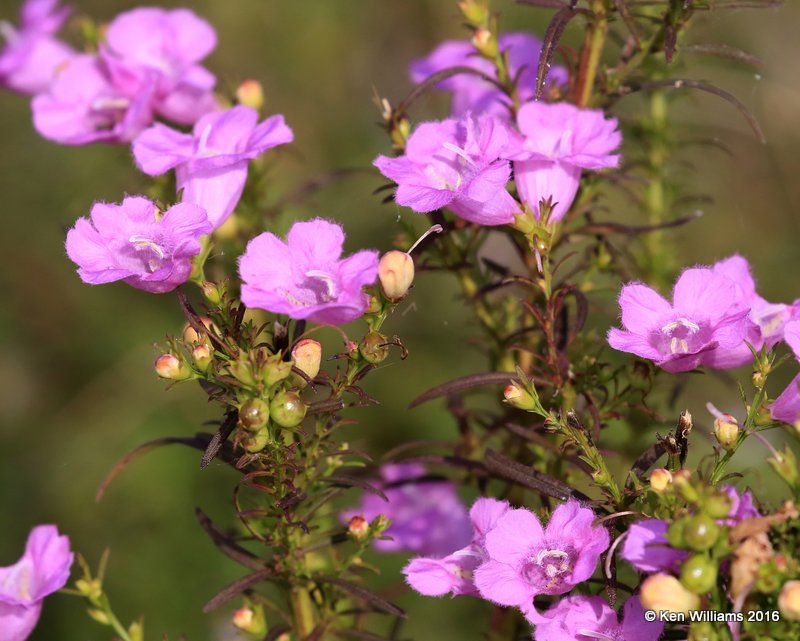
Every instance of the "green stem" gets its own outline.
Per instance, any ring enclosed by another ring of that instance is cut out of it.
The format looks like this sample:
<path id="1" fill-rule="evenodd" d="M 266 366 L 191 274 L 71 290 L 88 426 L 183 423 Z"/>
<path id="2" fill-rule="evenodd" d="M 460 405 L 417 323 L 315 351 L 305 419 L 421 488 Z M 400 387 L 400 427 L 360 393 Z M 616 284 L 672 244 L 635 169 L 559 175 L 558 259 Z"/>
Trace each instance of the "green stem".
<path id="1" fill-rule="evenodd" d="M 581 56 L 581 60 L 575 99 L 576 106 L 585 107 L 590 104 L 595 82 L 608 29 L 607 11 L 604 0 L 592 0 L 591 5 L 593 15 L 587 26 Z"/>
<path id="2" fill-rule="evenodd" d="M 315 627 L 314 612 L 312 601 L 308 590 L 299 586 L 293 586 L 290 593 L 290 597 L 297 641 L 302 641 L 308 637 L 313 631 Z"/>
<path id="3" fill-rule="evenodd" d="M 738 449 L 748 436 L 749 429 L 754 427 L 755 418 L 758 413 L 765 398 L 765 392 L 763 387 L 757 392 L 744 423 L 746 429 L 742 429 L 736 441 L 716 463 L 710 478 L 710 484 L 715 485 L 719 482 L 723 475 L 727 465 Z"/>

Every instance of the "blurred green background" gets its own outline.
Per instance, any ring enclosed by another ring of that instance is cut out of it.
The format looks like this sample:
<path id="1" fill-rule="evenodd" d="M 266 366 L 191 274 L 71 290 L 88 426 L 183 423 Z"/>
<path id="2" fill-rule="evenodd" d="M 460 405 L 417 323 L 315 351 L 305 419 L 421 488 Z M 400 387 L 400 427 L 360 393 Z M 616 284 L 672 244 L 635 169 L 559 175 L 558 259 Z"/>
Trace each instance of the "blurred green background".
<path id="1" fill-rule="evenodd" d="M 186 633 L 192 641 L 231 638 L 230 606 L 208 617 L 200 613 L 204 602 L 241 572 L 233 563 L 222 559 L 194 521 L 195 505 L 228 524 L 234 474 L 220 464 L 200 473 L 198 452 L 164 448 L 135 463 L 118 478 L 101 504 L 94 503 L 95 488 L 116 459 L 141 442 L 161 435 L 191 435 L 219 413 L 195 386 L 179 386 L 167 392 L 152 370 L 156 342 L 179 331 L 183 321 L 174 297 L 150 295 L 120 284 L 91 288 L 79 281 L 63 249 L 65 230 L 97 200 L 119 202 L 125 193 L 138 194 L 148 185 L 133 168 L 127 147 L 60 147 L 39 138 L 31 126 L 27 99 L 3 92 L 0 96 L 0 190 L 3 200 L 0 337 L 0 566 L 16 561 L 31 526 L 52 521 L 94 565 L 106 545 L 112 549 L 107 587 L 119 616 L 128 621 L 143 612 L 149 640 Z M 191 7 L 216 25 L 220 44 L 207 63 L 229 90 L 248 77 L 264 82 L 268 113 L 284 113 L 297 139 L 272 173 L 276 199 L 319 173 L 342 167 L 369 167 L 373 157 L 389 149 L 373 99 L 375 91 L 396 103 L 409 89 L 406 66 L 445 38 L 463 37 L 454 1 L 446 0 L 215 0 L 162 4 Z M 759 117 L 769 142 L 761 146 L 731 106 L 707 95 L 686 95 L 673 114 L 673 124 L 692 136 L 713 137 L 732 151 L 731 155 L 710 147 L 687 147 L 682 155 L 695 190 L 714 197 L 701 220 L 675 233 L 682 263 L 709 263 L 739 251 L 752 261 L 762 296 L 786 303 L 799 297 L 800 177 L 800 38 L 800 2 L 779 10 L 723 12 L 698 19 L 690 42 L 726 42 L 761 56 L 766 64 L 757 73 L 720 60 L 694 58 L 686 76 L 711 80 L 739 96 Z M 352 413 L 361 423 L 346 435 L 377 454 L 403 439 L 452 438 L 456 432 L 440 401 L 409 412 L 405 407 L 418 393 L 449 378 L 486 369 L 479 351 L 466 343 L 475 332 L 448 276 L 436 274 L 419 278 L 413 297 L 386 327 L 401 336 L 411 352 L 409 360 L 380 369 L 365 386 L 383 405 Z M 400 212 L 370 192 L 384 181 L 376 173 L 359 175 L 320 192 L 302 206 L 302 215 L 333 217 L 345 223 L 349 251 L 361 247 L 390 248 Z M 402 556 L 385 559 L 385 581 L 391 594 L 412 611 L 403 636 L 421 639 L 477 639 L 488 608 L 471 599 L 437 601 L 403 593 L 396 578 Z M 83 615 L 83 603 L 66 595 L 49 598 L 33 641 L 102 640 L 112 636 Z M 707 376 L 693 378 L 679 404 L 694 411 L 699 429 L 710 429 L 704 403 L 710 399 L 721 408 L 737 408 L 732 382 Z M 551 12 L 496 0 L 504 30 L 527 29 L 542 34 Z M 75 0 L 76 11 L 106 21 L 137 3 L 125 1 Z M 750 482 L 776 488 L 769 471 L 751 469 L 765 454 L 755 446 L 736 459 Z M 445 116 L 446 100 L 433 96 L 418 103 L 412 115 L 419 119 Z M 618 220 L 641 221 L 640 213 L 622 204 L 608 214 Z M 1 0 L 0 17 L 16 21 L 17 3 Z M 567 29 L 564 42 L 577 45 L 581 34 L 577 24 Z M 638 97 L 619 104 L 629 115 L 644 105 Z M 640 437 L 644 443 L 671 425 L 655 425 Z M 776 392 L 792 373 L 786 369 L 773 384 Z"/>

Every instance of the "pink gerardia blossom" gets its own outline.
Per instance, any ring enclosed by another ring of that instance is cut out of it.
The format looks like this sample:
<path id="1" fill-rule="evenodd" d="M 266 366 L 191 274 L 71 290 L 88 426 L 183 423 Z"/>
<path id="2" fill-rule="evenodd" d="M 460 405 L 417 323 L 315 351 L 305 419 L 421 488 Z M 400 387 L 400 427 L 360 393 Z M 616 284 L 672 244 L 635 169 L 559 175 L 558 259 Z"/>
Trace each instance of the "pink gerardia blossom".
<path id="1" fill-rule="evenodd" d="M 632 524 L 629 528 L 621 552 L 621 557 L 633 566 L 637 571 L 649 573 L 664 571 L 675 571 L 689 555 L 688 551 L 672 548 L 666 538 L 668 525 L 666 521 L 658 519 L 646 519 Z"/>
<path id="2" fill-rule="evenodd" d="M 153 85 L 152 106 L 155 112 L 168 119 L 181 124 L 194 124 L 200 116 L 218 108 L 213 92 L 217 80 L 214 75 L 199 64 L 217 45 L 216 33 L 210 24 L 188 9 L 167 10 L 154 7 L 143 7 L 120 14 L 109 24 L 104 42 L 100 45 L 100 54 L 109 71 L 113 84 L 127 95 L 134 96 Z"/>
<path id="3" fill-rule="evenodd" d="M 336 325 L 345 324 L 363 315 L 368 307 L 369 298 L 363 291 L 364 287 L 374 283 L 377 277 L 378 252 L 369 250 L 363 250 L 341 260 L 342 249 L 345 236 L 341 226 L 321 218 L 306 222 L 297 222 L 290 228 L 285 242 L 272 233 L 263 233 L 250 241 L 243 256 L 239 259 L 239 270 L 243 282 L 241 293 L 242 300 L 246 305 L 276 313 L 286 314 L 295 319 L 308 319 L 318 323 Z"/>
<path id="4" fill-rule="evenodd" d="M 800 421 L 800 374 L 798 374 L 772 404 L 770 412 L 773 418 L 784 423 L 794 424 Z M 800 321 L 794 320 L 786 324 L 784 331 L 784 339 L 794 353 L 796 358 L 800 361 Z"/>
<path id="5" fill-rule="evenodd" d="M 582 169 L 594 170 L 617 167 L 621 157 L 614 152 L 622 142 L 616 118 L 606 118 L 601 110 L 581 109 L 567 103 L 550 104 L 535 100 L 522 106 L 517 114 L 517 125 L 522 135 L 516 138 L 513 152 L 509 157 L 514 161 L 514 178 L 520 197 L 530 207 L 537 219 L 541 218 L 540 201 L 550 201 L 553 205 L 548 218 L 551 223 L 559 222 L 570 209 L 578 189 Z"/>
<path id="6" fill-rule="evenodd" d="M 538 594 L 561 595 L 592 576 L 600 555 L 609 546 L 609 535 L 605 527 L 593 525 L 595 515 L 591 509 L 583 508 L 577 500 L 571 499 L 554 510 L 546 529 L 532 512 L 524 509 L 512 509 L 500 517 L 496 525 L 486 536 L 485 547 L 489 560 L 478 567 L 475 573 L 475 584 L 483 597 L 500 605 L 520 607 L 524 612 L 532 607 L 533 598 Z"/>
<path id="7" fill-rule="evenodd" d="M 511 99 L 495 85 L 474 74 L 464 73 L 452 76 L 437 83 L 436 88 L 453 93 L 451 113 L 455 118 L 471 112 L 476 115 L 489 114 L 508 121 L 511 113 Z M 480 56 L 471 42 L 451 40 L 443 42 L 426 57 L 412 62 L 409 70 L 412 81 L 418 85 L 434 74 L 449 68 L 464 66 L 478 70 L 496 80 L 496 67 L 492 62 Z M 541 40 L 524 32 L 500 34 L 498 41 L 500 51 L 507 51 L 510 77 L 518 78 L 517 89 L 519 100 L 524 103 L 534 98 L 539 56 L 542 46 Z M 556 65 L 550 68 L 546 82 L 553 84 L 564 84 L 568 78 L 565 67 Z"/>
<path id="8" fill-rule="evenodd" d="M 124 199 L 121 205 L 96 203 L 91 210 L 91 219 L 80 218 L 67 235 L 66 248 L 69 258 L 78 265 L 79 277 L 88 284 L 99 284 L 122 280 L 136 288 L 155 293 L 171 291 L 187 280 L 191 272 L 191 259 L 201 251 L 199 237 L 212 231 L 212 227 L 203 209 L 194 205 L 183 203 L 175 205 L 162 214 L 153 202 L 143 197 L 129 197 Z"/>
<path id="9" fill-rule="evenodd" d="M 177 188 L 183 191 L 183 200 L 203 207 L 216 228 L 223 223 L 236 207 L 246 184 L 249 161 L 256 158 L 269 149 L 293 141 L 293 134 L 281 115 L 275 115 L 260 123 L 255 109 L 240 105 L 225 111 L 205 115 L 196 123 L 192 134 L 183 133 L 158 123 L 142 133 L 133 143 L 133 153 L 137 164 L 142 171 L 151 176 L 162 174 L 175 167 Z"/>
<path id="10" fill-rule="evenodd" d="M 32 103 L 34 126 L 43 137 L 66 145 L 81 145 L 94 142 L 105 142 L 128 143 L 151 123 L 153 117 L 151 105 L 153 86 L 143 86 L 138 94 L 132 97 L 113 85 L 101 60 L 94 55 L 78 55 L 68 61 L 56 76 L 48 91 L 35 97 Z"/>
<path id="11" fill-rule="evenodd" d="M 25 641 L 35 627 L 40 615 L 44 598 L 62 588 L 67 583 L 73 559 L 68 537 L 59 535 L 55 525 L 41 525 L 31 529 L 23 556 L 13 565 L 0 568 L 0 638 L 4 641 Z"/>
<path id="12" fill-rule="evenodd" d="M 660 368 L 672 373 L 689 371 L 701 365 L 712 367 L 726 359 L 716 352 L 738 349 L 746 337 L 748 308 L 742 301 L 735 284 L 730 279 L 707 268 L 692 268 L 684 271 L 676 283 L 673 292 L 673 303 L 669 302 L 648 286 L 638 283 L 627 284 L 622 289 L 619 300 L 624 330 L 613 328 L 608 335 L 609 344 L 616 349 L 654 361 Z"/>
<path id="13" fill-rule="evenodd" d="M 658 641 L 664 627 L 664 622 L 646 620 L 644 609 L 638 597 L 634 596 L 629 598 L 623 607 L 623 618 L 620 622 L 616 613 L 601 596 L 568 596 L 559 601 L 542 615 L 529 617 L 529 621 L 536 626 L 533 637 L 534 641 Z"/>
<path id="14" fill-rule="evenodd" d="M 74 49 L 54 37 L 69 15 L 71 9 L 57 6 L 60 0 L 26 0 L 21 9 L 20 24 L 18 30 L 6 21 L 0 21 L 0 34 L 5 40 L 5 44 L 0 53 L 0 84 L 18 92 L 31 95 L 39 93 L 47 89 L 59 67 L 75 55 Z"/>
<path id="15" fill-rule="evenodd" d="M 396 202 L 417 212 L 428 212 L 447 207 L 463 219 L 482 225 L 498 225 L 511 223 L 520 210 L 518 204 L 505 188 L 510 176 L 510 165 L 504 156 L 509 140 L 509 130 L 502 122 L 490 116 L 475 118 L 467 114 L 463 119 L 424 123 L 418 126 L 408 139 L 404 155 L 396 158 L 380 156 L 373 163 L 384 175 L 398 184 L 395 196 Z"/>
<path id="16" fill-rule="evenodd" d="M 489 498 L 479 498 L 473 505 L 469 514 L 473 530 L 472 540 L 470 544 L 449 554 L 443 558 L 423 557 L 413 559 L 402 569 L 408 583 L 415 591 L 427 596 L 442 596 L 449 593 L 453 597 L 462 595 L 481 596 L 473 582 L 474 570 L 482 563 L 489 559 L 484 546 L 486 534 L 494 528 L 500 517 L 511 508 L 507 502 Z"/>
<path id="17" fill-rule="evenodd" d="M 747 321 L 747 333 L 745 339 L 755 350 L 761 350 L 765 345 L 770 349 L 783 338 L 784 327 L 791 318 L 793 310 L 791 305 L 770 303 L 757 294 L 749 263 L 741 256 L 735 255 L 712 265 L 713 271 L 732 280 L 736 286 L 737 298 L 742 305 L 750 308 Z M 708 365 L 720 369 L 735 367 L 751 362 L 753 358 L 752 352 L 744 341 L 737 348 L 726 350 L 717 350 L 713 355 L 709 355 Z"/>
<path id="18" fill-rule="evenodd" d="M 342 513 L 345 522 L 354 516 L 362 516 L 369 521 L 382 514 L 392 521 L 385 534 L 393 540 L 375 540 L 374 545 L 377 550 L 384 552 L 408 551 L 435 556 L 445 555 L 455 547 L 462 547 L 469 543 L 472 535 L 472 529 L 466 508 L 458 496 L 456 485 L 452 481 L 425 479 L 426 470 L 423 466 L 414 464 L 389 464 L 381 467 L 380 473 L 381 479 L 377 484 L 388 498 L 388 502 L 376 495 L 364 493 L 360 506 Z"/>

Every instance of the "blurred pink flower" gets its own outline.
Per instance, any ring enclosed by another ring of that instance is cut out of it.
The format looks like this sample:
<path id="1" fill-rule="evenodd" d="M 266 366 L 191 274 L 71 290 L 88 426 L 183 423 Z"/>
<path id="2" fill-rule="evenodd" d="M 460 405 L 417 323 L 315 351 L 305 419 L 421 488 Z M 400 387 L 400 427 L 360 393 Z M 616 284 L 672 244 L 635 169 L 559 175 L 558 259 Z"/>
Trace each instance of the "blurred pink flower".
<path id="1" fill-rule="evenodd" d="M 26 0 L 23 5 L 21 11 L 19 28 L 15 29 L 9 22 L 0 22 L 0 31 L 6 43 L 0 52 L 0 84 L 20 93 L 33 95 L 46 90 L 52 81 L 58 68 L 76 54 L 70 46 L 53 37 L 70 14 L 71 9 L 57 6 L 60 0 Z"/>
<path id="2" fill-rule="evenodd" d="M 68 537 L 59 535 L 55 525 L 41 525 L 31 529 L 23 556 L 13 565 L 0 568 L 0 638 L 4 641 L 24 641 L 30 634 L 38 621 L 41 612 L 43 598 L 64 587 L 68 580 L 73 558 Z"/>
<path id="3" fill-rule="evenodd" d="M 798 374 L 772 404 L 771 409 L 771 415 L 776 420 L 791 424 L 795 424 L 800 418 L 800 374 Z M 784 339 L 794 353 L 795 357 L 800 361 L 800 321 L 794 320 L 786 324 L 784 331 Z"/>

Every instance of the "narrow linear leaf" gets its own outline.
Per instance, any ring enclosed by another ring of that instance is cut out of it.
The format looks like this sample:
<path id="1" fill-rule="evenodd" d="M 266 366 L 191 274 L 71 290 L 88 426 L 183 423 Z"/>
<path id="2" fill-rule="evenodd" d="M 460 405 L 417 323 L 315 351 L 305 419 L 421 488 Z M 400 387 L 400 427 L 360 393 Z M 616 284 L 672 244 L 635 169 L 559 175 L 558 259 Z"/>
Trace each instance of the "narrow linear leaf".
<path id="1" fill-rule="evenodd" d="M 238 410 L 232 408 L 227 414 L 222 424 L 219 429 L 213 436 L 209 442 L 204 452 L 200 465 L 200 469 L 205 469 L 217 455 L 220 451 L 230 435 L 236 427 L 238 420 Z"/>
<path id="2" fill-rule="evenodd" d="M 517 374 L 513 372 L 490 372 L 470 375 L 457 378 L 435 387 L 425 392 L 414 399 L 409 405 L 409 409 L 416 407 L 430 400 L 474 388 L 489 385 L 493 385 L 506 384 L 510 381 L 519 381 Z M 544 381 L 536 380 L 537 384 Z"/>
<path id="3" fill-rule="evenodd" d="M 579 235 L 608 235 L 613 234 L 636 235 L 664 229 L 679 227 L 689 223 L 703 216 L 703 212 L 700 209 L 689 214 L 671 221 L 652 225 L 633 226 L 610 222 L 597 222 L 588 224 L 576 230 L 572 233 Z"/>
<path id="4" fill-rule="evenodd" d="M 589 501 L 589 497 L 574 489 L 565 483 L 488 449 L 484 463 L 486 467 L 493 475 L 529 488 L 556 499 L 565 501 L 572 497 Z"/>
<path id="5" fill-rule="evenodd" d="M 659 441 L 647 448 L 635 461 L 631 468 L 631 472 L 635 474 L 637 478 L 641 479 L 657 460 L 667 452 L 663 442 Z"/>
<path id="6" fill-rule="evenodd" d="M 706 92 L 719 97 L 733 105 L 743 116 L 760 141 L 765 144 L 766 138 L 757 120 L 748 107 L 732 94 L 722 89 L 704 81 L 687 79 L 667 79 L 669 80 L 651 81 L 626 86 L 631 91 L 648 91 L 666 88 L 677 89 L 695 89 Z"/>
<path id="7" fill-rule="evenodd" d="M 271 568 L 264 568 L 260 570 L 236 580 L 228 585 L 215 595 L 212 599 L 207 602 L 203 608 L 203 613 L 207 614 L 211 612 L 221 605 L 232 599 L 238 595 L 270 577 L 275 573 Z"/>
<path id="8" fill-rule="evenodd" d="M 625 0 L 614 0 L 614 4 L 635 42 L 637 51 L 641 49 L 641 43 L 635 23 L 634 19 L 627 5 Z"/>
<path id="9" fill-rule="evenodd" d="M 466 74 L 476 76 L 495 86 L 502 91 L 502 85 L 493 77 L 477 69 L 467 66 L 455 66 L 443 70 L 433 74 L 427 78 L 413 89 L 400 103 L 393 113 L 396 119 L 402 118 L 406 113 L 411 104 L 441 81 L 456 75 Z"/>
<path id="10" fill-rule="evenodd" d="M 388 502 L 388 497 L 379 489 L 367 482 L 361 479 L 351 477 L 347 477 L 335 475 L 330 475 L 319 480 L 321 481 L 339 487 L 357 487 L 376 495 Z"/>
<path id="11" fill-rule="evenodd" d="M 406 613 L 399 607 L 359 585 L 339 578 L 328 576 L 319 576 L 315 578 L 318 582 L 331 584 L 336 586 L 356 597 L 361 599 L 368 603 L 380 611 L 397 616 L 402 618 L 406 618 Z"/>
<path id="12" fill-rule="evenodd" d="M 194 309 L 186 296 L 181 289 L 176 290 L 176 291 L 181 308 L 189 323 L 194 330 L 199 334 L 207 336 L 212 345 L 216 350 L 229 356 L 234 356 L 230 348 L 202 323 L 201 319 Z"/>
<path id="13" fill-rule="evenodd" d="M 237 543 L 214 524 L 210 518 L 205 514 L 201 508 L 195 507 L 195 515 L 201 527 L 209 536 L 214 544 L 228 557 L 244 566 L 254 570 L 260 570 L 264 568 L 264 561 Z"/>
<path id="14" fill-rule="evenodd" d="M 540 99 L 551 63 L 556 50 L 565 29 L 568 24 L 579 12 L 574 6 L 565 6 L 559 3 L 562 8 L 554 14 L 545 32 L 539 58 L 536 81 L 535 96 L 536 101 Z"/>
<path id="15" fill-rule="evenodd" d="M 515 3 L 520 4 L 539 7 L 548 8 L 562 8 L 566 6 L 564 2 L 560 0 L 514 0 Z"/>
<path id="16" fill-rule="evenodd" d="M 743 63 L 757 68 L 763 66 L 763 61 L 756 56 L 735 47 L 723 44 L 694 44 L 681 46 L 681 52 L 685 53 L 705 55 L 710 55 Z"/>
<path id="17" fill-rule="evenodd" d="M 392 641 L 387 637 L 381 636 L 370 632 L 348 629 L 338 629 L 333 631 L 334 635 L 341 638 L 361 640 L 362 641 Z"/>
<path id="18" fill-rule="evenodd" d="M 277 641 L 278 638 L 285 634 L 289 633 L 292 629 L 290 627 L 285 625 L 280 624 L 272 627 L 262 641 Z"/>

